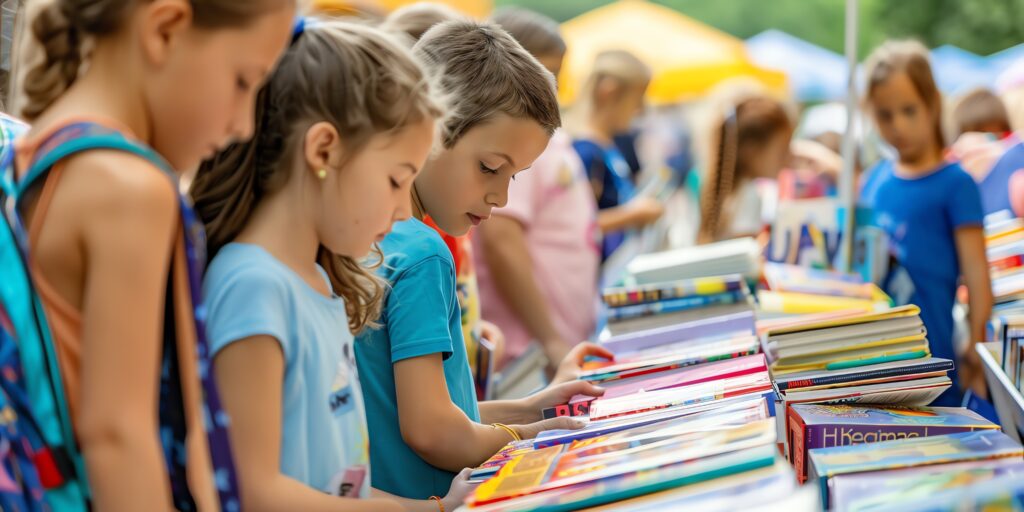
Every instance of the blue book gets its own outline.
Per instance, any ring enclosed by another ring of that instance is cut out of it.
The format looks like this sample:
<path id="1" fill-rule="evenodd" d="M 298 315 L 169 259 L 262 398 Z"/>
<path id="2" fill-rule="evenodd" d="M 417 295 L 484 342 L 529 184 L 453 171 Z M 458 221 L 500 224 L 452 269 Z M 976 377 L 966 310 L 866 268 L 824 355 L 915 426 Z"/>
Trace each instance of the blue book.
<path id="1" fill-rule="evenodd" d="M 939 436 L 911 438 L 892 441 L 825 448 L 810 450 L 809 455 L 811 462 L 809 479 L 819 481 L 825 509 L 829 508 L 830 479 L 836 476 L 960 462 L 1009 458 L 1021 459 L 1024 455 L 1024 448 L 1001 432 L 992 429 Z"/>

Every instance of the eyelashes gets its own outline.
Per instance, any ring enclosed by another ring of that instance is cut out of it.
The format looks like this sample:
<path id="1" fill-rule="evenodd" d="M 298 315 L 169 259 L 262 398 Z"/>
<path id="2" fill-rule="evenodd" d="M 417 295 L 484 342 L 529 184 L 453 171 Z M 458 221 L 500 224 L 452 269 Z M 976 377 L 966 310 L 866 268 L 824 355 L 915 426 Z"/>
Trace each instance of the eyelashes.
<path id="1" fill-rule="evenodd" d="M 498 170 L 487 167 L 483 162 L 480 162 L 479 165 L 481 171 L 487 174 L 497 174 Z"/>

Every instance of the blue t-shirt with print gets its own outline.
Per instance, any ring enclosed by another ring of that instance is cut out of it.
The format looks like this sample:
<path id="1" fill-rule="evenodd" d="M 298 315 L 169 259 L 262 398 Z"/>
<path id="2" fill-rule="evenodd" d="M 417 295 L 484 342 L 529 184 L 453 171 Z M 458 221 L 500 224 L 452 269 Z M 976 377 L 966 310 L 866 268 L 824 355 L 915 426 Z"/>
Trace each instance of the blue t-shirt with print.
<path id="1" fill-rule="evenodd" d="M 404 442 L 399 423 L 393 364 L 399 361 L 438 353 L 442 354 L 445 378 L 451 400 L 473 421 L 479 421 L 478 405 L 462 332 L 460 307 L 457 298 L 454 260 L 449 249 L 435 230 L 416 218 L 397 223 L 380 245 L 385 258 L 377 273 L 390 284 L 378 328 L 369 328 L 357 337 L 356 353 L 362 385 L 366 398 L 369 426 L 373 434 L 371 453 L 374 486 L 383 491 L 411 499 L 426 499 L 433 495 L 446 496 L 455 474 L 429 464 Z"/>
<path id="2" fill-rule="evenodd" d="M 280 463 L 282 473 L 309 486 L 331 494 L 366 498 L 370 493 L 369 442 L 363 400 L 354 357 L 353 343 L 343 298 L 324 296 L 259 245 L 231 243 L 221 249 L 211 263 L 203 281 L 203 296 L 208 309 L 207 332 L 214 357 L 234 342 L 257 335 L 271 336 L 279 343 L 284 360 L 284 376 L 280 406 L 282 419 Z M 258 402 L 263 397 L 253 396 Z"/>
<path id="3" fill-rule="evenodd" d="M 862 190 L 860 201 L 862 205 L 873 209 L 875 223 L 888 234 L 894 255 L 909 279 L 891 278 L 886 291 L 899 303 L 911 303 L 920 306 L 931 350 L 936 357 L 956 360 L 953 344 L 953 308 L 960 270 L 954 232 L 961 227 L 982 226 L 983 214 L 979 190 L 974 180 L 956 163 L 946 164 L 932 172 L 919 177 L 907 178 L 897 175 L 892 161 L 881 161 L 870 173 Z M 960 393 L 955 370 L 951 375 L 955 385 L 934 403 L 938 405 L 959 405 Z"/>
<path id="4" fill-rule="evenodd" d="M 616 207 L 629 201 L 636 194 L 633 182 L 633 171 L 620 150 L 615 146 L 604 146 L 588 139 L 578 139 L 573 141 L 573 146 L 582 161 L 596 198 L 599 210 Z M 605 233 L 602 242 L 602 260 L 606 259 L 625 241 L 625 231 Z"/>

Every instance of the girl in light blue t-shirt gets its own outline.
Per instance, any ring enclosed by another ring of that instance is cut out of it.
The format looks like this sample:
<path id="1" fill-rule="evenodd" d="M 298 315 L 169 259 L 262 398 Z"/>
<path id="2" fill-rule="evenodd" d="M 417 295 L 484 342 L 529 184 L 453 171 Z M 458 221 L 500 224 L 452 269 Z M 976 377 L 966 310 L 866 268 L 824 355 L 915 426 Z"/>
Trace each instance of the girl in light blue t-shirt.
<path id="1" fill-rule="evenodd" d="M 418 501 L 399 499 L 371 489 L 368 431 L 352 336 L 376 317 L 383 287 L 359 262 L 396 222 L 410 217 L 410 188 L 430 149 L 439 112 L 422 72 L 404 49 L 377 30 L 346 22 L 301 23 L 292 45 L 259 94 L 253 138 L 221 152 L 203 164 L 190 191 L 208 234 L 212 260 L 203 284 L 208 313 L 207 326 L 225 410 L 232 416 L 232 437 L 245 502 L 281 510 L 452 510 L 469 490 L 461 479 L 447 497 Z M 250 87 L 259 77 L 242 74 L 238 87 Z M 250 119 L 238 119 L 239 132 L 248 134 Z M 384 498 L 366 501 L 338 498 Z"/>

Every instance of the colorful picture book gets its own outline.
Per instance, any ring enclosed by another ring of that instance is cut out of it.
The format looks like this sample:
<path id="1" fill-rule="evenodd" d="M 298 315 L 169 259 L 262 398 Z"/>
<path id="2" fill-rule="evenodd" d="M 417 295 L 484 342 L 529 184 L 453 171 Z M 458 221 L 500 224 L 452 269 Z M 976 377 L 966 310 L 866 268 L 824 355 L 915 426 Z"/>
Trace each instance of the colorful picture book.
<path id="1" fill-rule="evenodd" d="M 618 356 L 612 361 L 589 361 L 584 363 L 579 379 L 600 383 L 618 380 L 666 371 L 687 366 L 756 354 L 760 351 L 760 345 L 756 337 L 751 335 L 728 339 L 713 340 L 693 340 L 662 347 L 658 350 L 636 352 L 626 356 Z"/>
<path id="2" fill-rule="evenodd" d="M 514 457 L 503 466 L 496 476 L 478 486 L 467 502 L 471 508 L 575 486 L 583 486 L 633 476 L 648 483 L 628 482 L 618 489 L 603 489 L 600 495 L 590 497 L 590 506 L 649 493 L 685 484 L 772 465 L 776 457 L 774 450 L 775 432 L 769 419 L 736 426 L 720 426 L 710 431 L 676 431 L 671 428 L 663 428 L 653 432 L 624 432 L 568 445 L 545 448 Z M 575 503 L 569 508 L 552 508 L 548 510 L 574 510 L 582 504 Z"/>
<path id="3" fill-rule="evenodd" d="M 834 509 L 852 512 L 867 512 L 875 510 L 894 509 L 905 510 L 922 502 L 931 502 L 936 495 L 946 498 L 936 502 L 941 506 L 948 506 L 950 510 L 978 510 L 983 503 L 973 501 L 966 503 L 951 496 L 969 493 L 993 481 L 1002 483 L 1007 490 L 1024 485 L 1024 462 L 1007 459 L 987 460 L 955 464 L 922 467 L 888 472 L 849 475 L 836 480 L 832 487 Z M 1005 485 L 1015 480 L 1017 485 Z M 961 504 L 970 505 L 960 509 Z"/>
<path id="4" fill-rule="evenodd" d="M 971 432 L 855 445 L 810 450 L 809 457 L 811 462 L 809 479 L 818 482 L 821 488 L 824 506 L 829 507 L 830 493 L 834 481 L 847 475 L 866 474 L 903 468 L 985 460 L 1009 459 L 1020 460 L 1024 455 L 1024 448 L 1001 432 L 994 430 L 980 430 Z"/>
<path id="5" fill-rule="evenodd" d="M 798 404 L 788 408 L 788 458 L 795 468 L 801 483 L 807 478 L 807 452 L 812 449 L 932 436 L 979 430 L 1000 429 L 997 425 L 964 408 L 885 406 L 866 406 Z"/>

